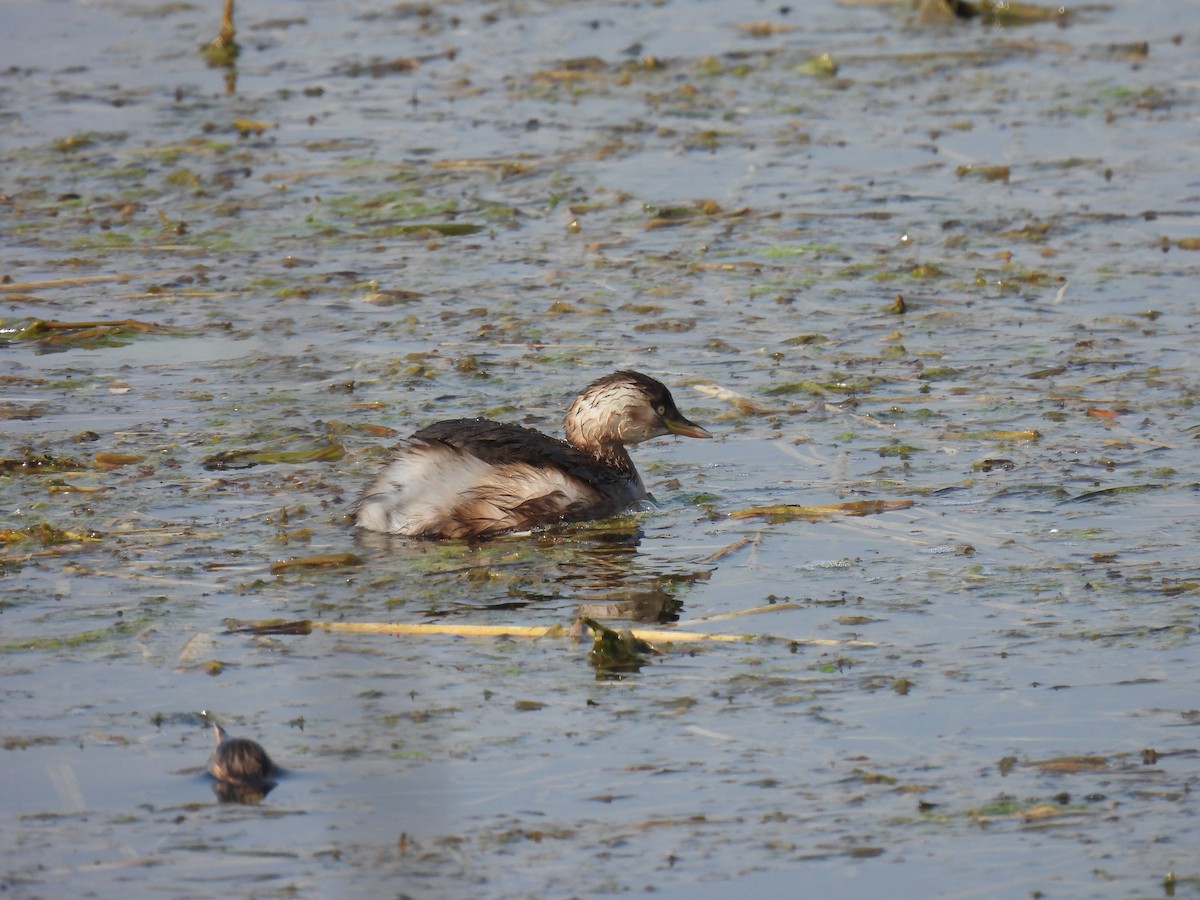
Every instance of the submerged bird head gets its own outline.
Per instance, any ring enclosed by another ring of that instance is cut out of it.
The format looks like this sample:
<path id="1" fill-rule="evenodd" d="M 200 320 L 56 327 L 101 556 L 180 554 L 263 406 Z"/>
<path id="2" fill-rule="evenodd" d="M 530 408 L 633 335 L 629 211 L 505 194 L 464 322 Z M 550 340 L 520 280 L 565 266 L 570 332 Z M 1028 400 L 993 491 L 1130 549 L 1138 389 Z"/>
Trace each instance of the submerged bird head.
<path id="1" fill-rule="evenodd" d="M 217 745 L 209 758 L 208 771 L 217 781 L 227 787 L 234 786 L 259 788 L 261 792 L 259 799 L 274 786 L 273 778 L 280 771 L 260 744 L 252 740 L 243 738 L 230 738 L 212 713 L 208 711 L 202 711 L 199 716 L 214 729 Z M 244 798 L 237 802 L 247 802 Z"/>
<path id="2" fill-rule="evenodd" d="M 565 428 L 567 439 L 571 444 L 583 448 L 602 448 L 617 444 L 633 444 L 658 436 L 669 434 L 698 438 L 711 438 L 709 432 L 684 417 L 679 411 L 668 389 L 655 379 L 633 371 L 620 371 L 591 382 L 574 400 L 566 415 Z"/>

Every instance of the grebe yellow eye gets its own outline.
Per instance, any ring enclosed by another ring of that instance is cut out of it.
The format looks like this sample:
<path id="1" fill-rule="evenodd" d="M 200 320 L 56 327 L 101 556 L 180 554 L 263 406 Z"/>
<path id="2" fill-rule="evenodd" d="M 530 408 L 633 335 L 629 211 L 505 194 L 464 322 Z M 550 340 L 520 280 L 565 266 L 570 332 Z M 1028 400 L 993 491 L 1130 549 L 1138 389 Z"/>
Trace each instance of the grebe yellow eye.
<path id="1" fill-rule="evenodd" d="M 665 416 L 666 412 L 666 407 L 662 403 L 656 407 L 656 413 L 661 416 Z"/>

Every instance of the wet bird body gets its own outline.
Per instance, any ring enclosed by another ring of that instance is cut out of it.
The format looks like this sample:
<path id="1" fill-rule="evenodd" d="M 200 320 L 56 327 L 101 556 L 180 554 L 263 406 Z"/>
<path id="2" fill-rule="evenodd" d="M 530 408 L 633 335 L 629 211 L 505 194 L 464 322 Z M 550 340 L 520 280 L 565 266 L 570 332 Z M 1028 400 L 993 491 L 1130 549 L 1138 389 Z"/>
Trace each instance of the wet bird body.
<path id="1" fill-rule="evenodd" d="M 217 744 L 209 759 L 207 767 L 209 773 L 219 782 L 229 785 L 259 787 L 270 785 L 280 771 L 262 746 L 251 739 L 228 737 L 223 727 L 207 714 L 202 714 L 214 730 Z"/>
<path id="2" fill-rule="evenodd" d="M 364 492 L 355 510 L 357 526 L 368 530 L 415 537 L 443 538 L 486 537 L 557 523 L 609 517 L 648 496 L 625 446 L 664 434 L 706 438 L 710 434 L 681 415 L 667 388 L 641 373 L 621 371 L 592 382 L 574 400 L 565 419 L 566 441 L 521 426 L 480 419 L 460 419 L 438 422 L 419 431 L 401 445 L 375 481 Z"/>
<path id="3" fill-rule="evenodd" d="M 208 768 L 211 775 L 220 781 L 233 784 L 259 785 L 271 781 L 276 770 L 274 764 L 262 746 L 253 740 L 242 738 L 225 738 L 211 756 Z"/>

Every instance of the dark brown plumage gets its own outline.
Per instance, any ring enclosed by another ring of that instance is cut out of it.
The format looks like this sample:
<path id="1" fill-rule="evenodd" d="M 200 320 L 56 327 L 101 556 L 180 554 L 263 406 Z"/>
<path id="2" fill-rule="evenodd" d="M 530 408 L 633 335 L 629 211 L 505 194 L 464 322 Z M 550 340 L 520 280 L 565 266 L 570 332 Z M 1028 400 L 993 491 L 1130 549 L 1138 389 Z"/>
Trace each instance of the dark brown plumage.
<path id="1" fill-rule="evenodd" d="M 280 771 L 262 746 L 251 739 L 228 737 L 223 727 L 209 714 L 201 713 L 214 729 L 217 742 L 208 762 L 208 771 L 215 779 L 226 784 L 256 787 L 269 786 Z"/>

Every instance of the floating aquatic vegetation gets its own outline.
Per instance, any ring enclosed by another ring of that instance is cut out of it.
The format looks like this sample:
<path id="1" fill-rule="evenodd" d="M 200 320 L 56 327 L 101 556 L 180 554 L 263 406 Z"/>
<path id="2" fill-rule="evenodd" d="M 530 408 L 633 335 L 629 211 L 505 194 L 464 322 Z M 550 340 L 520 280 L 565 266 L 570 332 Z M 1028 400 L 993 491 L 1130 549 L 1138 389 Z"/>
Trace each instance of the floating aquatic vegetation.
<path id="1" fill-rule="evenodd" d="M 363 559 L 354 553 L 332 553 L 306 556 L 273 563 L 270 568 L 271 574 L 280 574 L 294 569 L 335 568 L 362 565 Z"/>
<path id="2" fill-rule="evenodd" d="M 47 348 L 57 348 L 78 347 L 92 349 L 102 347 L 116 347 L 128 345 L 134 336 L 148 334 L 167 334 L 176 335 L 184 333 L 177 329 L 132 319 L 116 321 L 81 321 L 77 322 L 34 319 L 27 319 L 16 322 L 0 321 L 0 344 L 27 341 L 34 341 Z"/>
<path id="3" fill-rule="evenodd" d="M 307 635 L 313 632 L 313 622 L 306 620 L 296 620 L 274 619 L 250 621 L 228 618 L 222 621 L 229 632 L 260 635 Z"/>
<path id="4" fill-rule="evenodd" d="M 1029 25 L 1050 21 L 1060 21 L 1070 16 L 1070 11 L 1061 6 L 1052 7 L 1002 0 L 921 0 L 917 9 L 919 20 L 926 25 L 952 22 L 956 20 L 970 20 L 978 18 L 983 24 L 1007 26 Z"/>
<path id="5" fill-rule="evenodd" d="M 736 23 L 735 28 L 753 38 L 764 38 L 791 32 L 800 27 L 794 24 L 759 21 L 755 22 Z"/>
<path id="6" fill-rule="evenodd" d="M 654 656 L 663 653 L 648 642 L 637 637 L 629 630 L 617 630 L 606 627 L 589 618 L 583 618 L 581 622 L 591 630 L 593 637 L 593 645 L 588 654 L 588 660 L 600 676 L 606 676 L 622 673 L 635 673 Z"/>
<path id="7" fill-rule="evenodd" d="M 26 736 L 6 736 L 0 744 L 0 748 L 7 751 L 18 750 L 24 750 L 39 746 L 51 746 L 61 742 L 61 738 L 45 735 L 30 735 Z"/>
<path id="8" fill-rule="evenodd" d="M 879 456 L 884 457 L 895 457 L 908 460 L 913 454 L 922 452 L 924 448 L 914 445 L 897 441 L 890 444 L 879 447 L 877 451 Z"/>
<path id="9" fill-rule="evenodd" d="M 919 373 L 918 377 L 925 381 L 935 381 L 959 378 L 961 373 L 958 369 L 948 366 L 930 366 L 922 369 Z"/>
<path id="10" fill-rule="evenodd" d="M 37 453 L 27 450 L 24 456 L 0 459 L 0 473 L 13 474 L 44 474 L 85 471 L 92 466 L 71 457 L 57 456 L 50 453 Z"/>
<path id="11" fill-rule="evenodd" d="M 84 495 L 105 493 L 115 489 L 110 485 L 84 485 L 64 482 L 56 479 L 47 484 L 47 490 L 51 495 L 58 494 L 79 494 Z"/>
<path id="12" fill-rule="evenodd" d="M 424 223 L 410 223 L 380 226 L 371 230 L 372 237 L 439 235 L 445 237 L 457 237 L 473 235 L 483 231 L 486 226 L 478 224 L 462 222 L 426 222 Z"/>
<path id="13" fill-rule="evenodd" d="M 251 119 L 244 117 L 235 117 L 231 122 L 232 127 L 243 137 L 247 137 L 251 135 L 260 136 L 268 129 L 272 127 L 271 123 Z"/>
<path id="14" fill-rule="evenodd" d="M 753 211 L 748 207 L 743 207 L 733 210 L 725 210 L 712 199 L 698 200 L 693 205 L 653 207 L 649 210 L 653 215 L 643 226 L 646 230 L 651 230 L 719 219 L 736 219 L 746 217 Z"/>
<path id="15" fill-rule="evenodd" d="M 240 51 L 240 47 L 236 41 L 236 28 L 233 20 L 234 12 L 234 0 L 225 0 L 222 16 L 217 36 L 202 46 L 201 51 L 210 67 L 233 68 Z"/>
<path id="16" fill-rule="evenodd" d="M 800 74 L 825 78 L 832 78 L 838 74 L 839 66 L 832 54 L 826 52 L 811 57 L 796 67 L 796 71 Z"/>
<path id="17" fill-rule="evenodd" d="M 29 651 L 48 651 L 55 652 L 72 648 L 98 645 L 130 638 L 150 621 L 149 617 L 140 617 L 136 619 L 124 619 L 111 626 L 63 635 L 16 638 L 0 642 L 0 651 L 8 652 Z"/>
<path id="18" fill-rule="evenodd" d="M 1009 182 L 1011 171 L 1008 165 L 988 165 L 966 164 L 957 167 L 956 173 L 959 178 L 975 178 L 987 181 L 996 181 Z"/>
<path id="19" fill-rule="evenodd" d="M 99 452 L 94 457 L 94 465 L 96 469 L 105 470 L 119 468 L 124 466 L 143 461 L 146 456 L 133 454 L 126 454 L 110 452 Z"/>
<path id="20" fill-rule="evenodd" d="M 1071 12 L 1063 6 L 1044 6 L 1007 0 L 981 0 L 978 7 L 982 21 L 986 24 L 1011 25 L 1022 25 L 1064 20 Z"/>
<path id="21" fill-rule="evenodd" d="M 1066 774 L 1073 774 L 1089 772 L 1103 772 L 1108 771 L 1112 768 L 1109 758 L 1102 756 L 1089 755 L 1087 756 L 1070 756 L 1031 761 L 1026 764 L 1047 773 Z"/>
<path id="22" fill-rule="evenodd" d="M 29 421 L 47 416 L 48 412 L 46 407 L 38 405 L 26 405 L 22 406 L 14 404 L 0 404 L 0 420 L 22 420 Z"/>
<path id="23" fill-rule="evenodd" d="M 1146 484 L 1117 486 L 1090 491 L 1062 501 L 1064 503 L 1072 503 L 1089 502 L 1106 499 L 1118 499 L 1124 496 L 1165 489 L 1169 485 L 1158 483 L 1148 483 Z"/>
<path id="24" fill-rule="evenodd" d="M 220 471 L 252 468 L 259 465 L 280 464 L 301 464 L 315 462 L 335 462 L 345 457 L 345 448 L 339 443 L 330 443 L 325 445 L 305 450 L 273 450 L 251 449 L 224 451 L 205 458 L 202 463 L 204 468 L 211 471 Z"/>
<path id="25" fill-rule="evenodd" d="M 105 536 L 101 533 L 93 530 L 80 531 L 59 528 L 46 522 L 41 522 L 18 529 L 0 529 L 0 544 L 13 544 L 31 540 L 45 547 L 54 547 L 73 544 L 97 542 Z"/>
<path id="26" fill-rule="evenodd" d="M 1004 458 L 986 458 L 972 463 L 972 469 L 975 471 L 989 472 L 996 470 L 1011 471 L 1016 468 L 1016 464 L 1012 460 Z"/>
<path id="27" fill-rule="evenodd" d="M 1005 443 L 1016 442 L 1032 442 L 1041 440 L 1043 436 L 1041 432 L 1035 429 L 1027 429 L 1014 431 L 990 430 L 973 433 L 954 431 L 943 432 L 938 437 L 944 440 L 961 440 L 972 439 L 993 441 Z"/>
<path id="28" fill-rule="evenodd" d="M 788 521 L 796 519 L 803 519 L 814 521 L 841 515 L 854 517 L 880 514 L 886 512 L 910 508 L 915 504 L 912 500 L 861 500 L 829 505 L 810 506 L 783 504 L 749 507 L 731 512 L 729 516 L 734 518 L 767 517 L 774 521 Z"/>
<path id="29" fill-rule="evenodd" d="M 879 383 L 879 379 L 870 377 L 834 381 L 816 381 L 812 380 L 790 381 L 773 384 L 761 391 L 770 396 L 779 396 L 802 393 L 820 397 L 829 394 L 857 394 L 868 393 Z"/>

